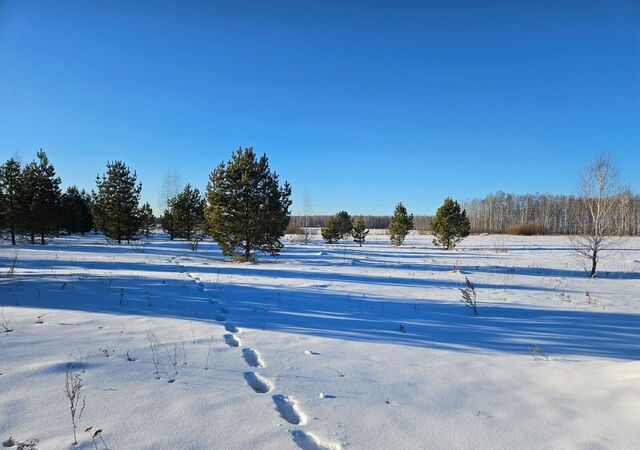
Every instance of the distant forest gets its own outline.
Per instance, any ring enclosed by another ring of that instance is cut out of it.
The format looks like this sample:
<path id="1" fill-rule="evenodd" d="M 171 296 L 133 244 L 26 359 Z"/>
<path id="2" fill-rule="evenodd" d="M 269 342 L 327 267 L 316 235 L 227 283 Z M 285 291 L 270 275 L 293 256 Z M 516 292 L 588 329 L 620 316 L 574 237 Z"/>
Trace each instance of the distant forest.
<path id="1" fill-rule="evenodd" d="M 499 233 L 503 232 L 512 225 L 523 223 L 534 223 L 543 228 L 545 234 L 578 234 L 589 233 L 593 222 L 590 218 L 584 200 L 578 197 L 566 195 L 534 194 L 517 195 L 500 192 L 479 199 L 468 200 L 462 203 L 471 221 L 472 232 L 479 233 Z M 640 196 L 633 194 L 628 188 L 619 194 L 607 219 L 611 221 L 610 229 L 617 230 L 620 235 L 640 235 Z"/>
<path id="2" fill-rule="evenodd" d="M 511 194 L 499 192 L 482 198 L 467 200 L 461 203 L 470 219 L 473 233 L 503 233 L 512 225 L 524 223 L 533 223 L 540 226 L 545 234 L 578 234 L 589 232 L 590 222 L 583 200 L 575 196 L 543 194 Z M 617 229 L 621 235 L 640 235 L 640 197 L 625 189 L 618 197 L 611 219 L 614 223 L 613 229 Z M 308 216 L 291 216 L 291 223 L 303 227 L 306 221 L 309 227 L 323 227 L 330 215 L 312 215 Z M 392 216 L 364 215 L 366 228 L 377 229 L 387 229 Z M 433 216 L 414 216 L 414 230 L 429 231 Z"/>

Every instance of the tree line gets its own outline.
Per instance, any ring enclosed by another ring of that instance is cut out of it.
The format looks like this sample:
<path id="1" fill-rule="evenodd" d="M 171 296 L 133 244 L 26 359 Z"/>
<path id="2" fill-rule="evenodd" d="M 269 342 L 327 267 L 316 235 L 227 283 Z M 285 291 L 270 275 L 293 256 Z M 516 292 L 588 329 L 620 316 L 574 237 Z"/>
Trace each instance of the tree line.
<path id="1" fill-rule="evenodd" d="M 575 250 L 590 262 L 590 276 L 595 276 L 599 255 L 611 242 L 610 237 L 617 234 L 638 234 L 638 197 L 620 186 L 618 170 L 613 161 L 604 155 L 585 168 L 578 186 L 579 196 L 518 196 L 500 193 L 462 204 L 447 197 L 430 223 L 434 244 L 450 250 L 472 231 L 501 232 L 513 224 L 536 224 L 545 232 L 574 235 Z M 72 186 L 62 193 L 59 179 L 44 150 L 39 150 L 35 159 L 23 167 L 16 158 L 11 158 L 0 167 L 0 225 L 9 235 L 14 246 L 19 235 L 44 245 L 47 237 L 64 233 L 102 232 L 117 243 L 128 242 L 142 235 L 148 236 L 157 221 L 149 204 L 140 205 L 142 185 L 123 161 L 108 162 L 106 172 L 96 177 L 96 188 L 89 193 Z M 223 254 L 247 261 L 253 259 L 257 251 L 276 256 L 283 247 L 281 240 L 290 222 L 291 188 L 287 182 L 280 183 L 278 175 L 271 171 L 266 154 L 258 158 L 252 148 L 240 148 L 211 172 L 204 196 L 189 184 L 168 198 L 160 221 L 170 238 L 181 237 L 191 242 L 192 250 L 197 250 L 198 243 L 206 233 L 218 244 Z M 324 220 L 320 233 L 328 245 L 349 237 L 362 246 L 369 232 L 365 216 L 353 218 L 344 210 Z M 415 228 L 415 217 L 399 202 L 388 222 L 389 240 L 396 246 L 402 245 L 410 230 Z M 305 213 L 304 222 L 309 227 L 309 215 Z"/>
<path id="2" fill-rule="evenodd" d="M 498 192 L 479 199 L 473 199 L 463 202 L 470 218 L 473 233 L 503 233 L 511 226 L 518 224 L 533 223 L 539 226 L 543 234 L 561 234 L 578 235 L 592 232 L 593 223 L 590 217 L 586 200 L 583 196 L 540 194 L 527 194 L 521 195 Z M 616 235 L 640 235 L 640 196 L 633 194 L 629 188 L 624 188 L 612 195 L 613 199 L 612 212 L 607 219 Z"/>

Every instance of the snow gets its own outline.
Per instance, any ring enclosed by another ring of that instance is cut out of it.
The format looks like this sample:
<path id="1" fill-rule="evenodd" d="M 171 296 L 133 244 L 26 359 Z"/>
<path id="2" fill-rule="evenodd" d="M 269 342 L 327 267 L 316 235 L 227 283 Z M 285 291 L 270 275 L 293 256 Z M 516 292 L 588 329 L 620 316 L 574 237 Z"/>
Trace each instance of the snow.
<path id="1" fill-rule="evenodd" d="M 637 448 L 640 433 L 640 238 L 628 238 L 605 254 L 599 278 L 587 278 L 565 237 L 474 236 L 465 240 L 457 251 L 447 252 L 432 247 L 430 236 L 411 235 L 404 247 L 391 247 L 383 235 L 371 235 L 365 246 L 288 243 L 280 258 L 263 257 L 255 265 L 227 262 L 213 243 L 205 242 L 198 253 L 190 252 L 186 243 L 156 237 L 144 245 L 108 245 L 98 236 L 60 238 L 46 246 L 19 245 L 15 275 L 5 275 L 17 249 L 0 245 L 0 305 L 12 331 L 0 335 L 0 442 L 36 438 L 42 449 L 94 448 L 85 427 L 101 428 L 110 449 L 279 449 L 564 448 Z M 65 368 L 69 364 L 81 375 L 87 406 L 79 422 L 79 446 L 72 446 L 72 428 L 64 390 Z M 479 318 L 459 300 L 466 275 L 477 287 Z M 160 374 L 155 374 L 148 333 L 159 341 Z M 530 352 L 537 344 L 543 353 Z"/>

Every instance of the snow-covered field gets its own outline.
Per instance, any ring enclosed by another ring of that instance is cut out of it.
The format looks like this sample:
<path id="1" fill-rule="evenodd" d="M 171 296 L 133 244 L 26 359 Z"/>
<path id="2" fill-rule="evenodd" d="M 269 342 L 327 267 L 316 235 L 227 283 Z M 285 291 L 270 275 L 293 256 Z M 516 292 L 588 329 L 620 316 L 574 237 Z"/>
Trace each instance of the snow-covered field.
<path id="1" fill-rule="evenodd" d="M 414 236 L 401 249 L 390 246 L 381 235 L 362 247 L 289 244 L 278 258 L 263 257 L 257 265 L 225 262 L 215 245 L 205 242 L 198 253 L 189 252 L 185 242 L 169 242 L 159 237 L 144 245 L 108 245 L 98 237 L 58 239 L 46 246 L 19 246 L 15 274 L 7 276 L 16 249 L 0 245 L 0 305 L 11 332 L 0 332 L 0 441 L 39 439 L 41 449 L 94 448 L 85 427 L 101 428 L 109 449 L 403 449 L 640 448 L 640 239 L 625 239 L 605 255 L 599 278 L 587 279 L 564 237 L 477 236 L 465 240 L 458 251 L 448 252 L 433 248 L 430 236 Z M 64 390 L 65 368 L 68 362 L 81 377 L 87 406 L 79 422 L 79 446 L 72 446 L 72 428 Z M 459 301 L 465 275 L 476 285 L 480 316 L 476 317 Z M 158 340 L 159 374 L 155 372 L 149 338 Z M 548 358 L 529 352 L 536 344 Z"/>

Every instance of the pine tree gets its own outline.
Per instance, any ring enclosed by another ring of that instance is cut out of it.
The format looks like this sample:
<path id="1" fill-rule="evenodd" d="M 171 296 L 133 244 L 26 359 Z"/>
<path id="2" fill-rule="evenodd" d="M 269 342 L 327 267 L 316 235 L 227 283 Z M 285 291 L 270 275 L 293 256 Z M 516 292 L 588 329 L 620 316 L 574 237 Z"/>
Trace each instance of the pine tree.
<path id="1" fill-rule="evenodd" d="M 141 228 L 145 235 L 145 237 L 149 238 L 151 229 L 154 225 L 155 221 L 155 217 L 152 209 L 149 203 L 147 201 L 141 209 L 140 215 L 141 223 Z"/>
<path id="2" fill-rule="evenodd" d="M 31 243 L 35 243 L 35 235 L 40 234 L 40 244 L 45 245 L 45 236 L 58 233 L 60 222 L 60 201 L 61 197 L 60 186 L 60 178 L 55 176 L 55 170 L 44 151 L 40 149 L 37 154 L 37 159 L 28 164 L 23 170 L 22 175 L 21 203 L 23 228 L 27 231 L 31 239 Z"/>
<path id="3" fill-rule="evenodd" d="M 193 234 L 199 232 L 204 225 L 204 202 L 201 196 L 200 192 L 197 188 L 193 189 L 190 184 L 187 184 L 182 192 L 169 201 L 175 229 L 175 232 L 181 237 L 190 240 Z"/>
<path id="4" fill-rule="evenodd" d="M 448 196 L 441 207 L 437 210 L 435 218 L 431 224 L 431 228 L 435 236 L 433 242 L 435 246 L 442 245 L 445 250 L 453 249 L 456 244 L 469 235 L 471 227 L 469 218 L 467 217 L 466 210 L 462 209 L 458 202 L 453 200 Z"/>
<path id="5" fill-rule="evenodd" d="M 16 235 L 18 231 L 20 220 L 21 172 L 20 163 L 14 158 L 10 158 L 7 162 L 0 167 L 0 192 L 3 204 L 2 211 L 2 217 L 3 227 L 7 227 L 10 233 L 12 245 L 16 245 Z"/>
<path id="6" fill-rule="evenodd" d="M 404 205 L 400 202 L 396 206 L 390 222 L 389 229 L 390 240 L 394 245 L 398 246 L 402 245 L 409 232 L 414 227 L 413 218 L 413 214 L 409 215 Z"/>
<path id="7" fill-rule="evenodd" d="M 161 218 L 160 217 L 161 226 L 169 235 L 170 240 L 174 240 L 176 233 L 174 217 L 171 209 L 165 209 Z"/>
<path id="8" fill-rule="evenodd" d="M 339 223 L 336 219 L 336 216 L 332 216 L 327 219 L 324 227 L 321 229 L 321 233 L 322 237 L 326 242 L 328 244 L 333 244 L 338 242 L 342 238 L 342 234 Z"/>
<path id="9" fill-rule="evenodd" d="M 265 252 L 273 256 L 277 255 L 283 246 L 280 240 L 283 236 L 290 219 L 291 189 L 287 182 L 280 186 L 277 173 L 270 172 L 267 155 L 257 158 L 252 148 L 240 149 L 234 152 L 229 162 L 222 162 L 210 175 L 207 187 L 205 215 L 209 234 L 219 245 L 223 254 L 227 256 L 238 256 L 244 260 L 251 260 L 256 251 Z"/>
<path id="10" fill-rule="evenodd" d="M 359 216 L 356 220 L 352 232 L 352 237 L 354 238 L 354 242 L 358 243 L 360 247 L 365 241 L 366 236 L 369 234 L 369 230 L 366 230 L 365 222 L 363 217 Z"/>
<path id="11" fill-rule="evenodd" d="M 79 233 L 83 234 L 91 230 L 93 226 L 93 220 L 91 212 L 91 198 L 84 190 L 80 191 L 76 186 L 70 186 L 62 196 L 61 200 L 62 210 L 61 217 L 62 221 L 61 224 L 63 229 L 68 233 Z"/>
<path id="12" fill-rule="evenodd" d="M 135 170 L 133 174 L 123 161 L 107 162 L 107 172 L 96 178 L 97 192 L 94 193 L 94 211 L 98 214 L 96 218 L 98 224 L 107 237 L 116 240 L 119 245 L 124 240 L 131 241 L 140 229 L 140 209 L 139 204 L 142 185 L 138 183 Z"/>
<path id="13" fill-rule="evenodd" d="M 344 239 L 346 237 L 350 235 L 353 228 L 353 221 L 350 215 L 345 211 L 341 211 L 336 214 L 335 219 L 337 228 L 340 235 L 340 239 Z"/>

